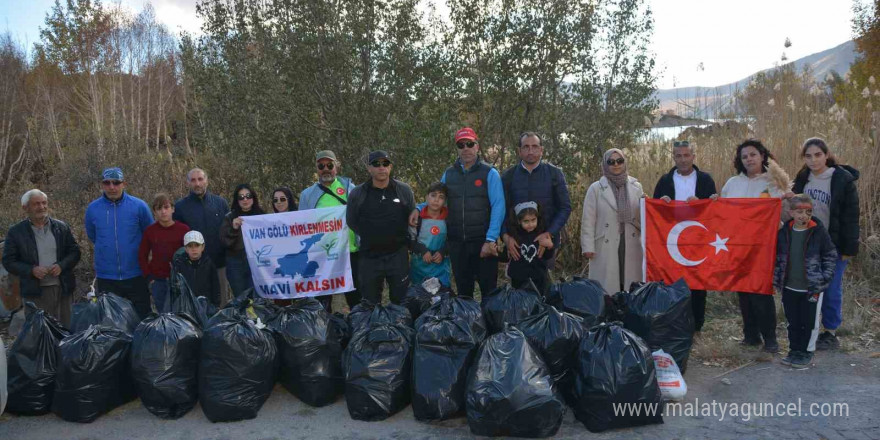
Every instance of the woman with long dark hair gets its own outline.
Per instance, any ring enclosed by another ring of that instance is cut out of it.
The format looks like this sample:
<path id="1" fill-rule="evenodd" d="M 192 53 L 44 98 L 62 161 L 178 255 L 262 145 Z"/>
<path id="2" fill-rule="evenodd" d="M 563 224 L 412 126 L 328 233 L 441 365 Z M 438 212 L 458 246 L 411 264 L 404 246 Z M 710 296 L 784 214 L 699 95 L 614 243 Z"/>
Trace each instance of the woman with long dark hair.
<path id="1" fill-rule="evenodd" d="M 292 195 L 291 189 L 285 186 L 274 188 L 272 195 L 272 208 L 274 213 L 294 211 L 298 210 L 297 204 Z"/>
<path id="2" fill-rule="evenodd" d="M 253 287 L 251 273 L 248 263 L 242 236 L 241 226 L 246 216 L 264 214 L 259 204 L 257 194 L 249 184 L 240 184 L 235 189 L 233 193 L 231 210 L 225 217 L 220 229 L 220 239 L 226 250 L 226 276 L 233 293 L 236 297 L 249 288 Z"/>
<path id="3" fill-rule="evenodd" d="M 810 138 L 804 142 L 801 153 L 805 163 L 796 176 L 793 191 L 798 194 L 803 193 L 809 196 L 813 202 L 813 215 L 826 227 L 837 250 L 838 256 L 833 279 L 823 297 L 821 307 L 822 325 L 826 331 L 821 333 L 815 347 L 819 350 L 835 349 L 839 347 L 839 342 L 835 334 L 842 321 L 842 277 L 849 260 L 858 253 L 860 231 L 859 226 L 859 194 L 855 183 L 860 174 L 855 168 L 840 164 L 823 139 L 819 138 Z"/>

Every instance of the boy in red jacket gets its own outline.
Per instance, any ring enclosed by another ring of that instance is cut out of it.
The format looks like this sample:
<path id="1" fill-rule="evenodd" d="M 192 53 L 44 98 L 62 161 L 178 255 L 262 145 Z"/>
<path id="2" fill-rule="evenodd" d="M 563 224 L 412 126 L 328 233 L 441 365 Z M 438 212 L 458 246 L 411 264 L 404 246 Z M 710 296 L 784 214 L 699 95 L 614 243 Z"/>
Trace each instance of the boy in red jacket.
<path id="1" fill-rule="evenodd" d="M 156 311 L 161 313 L 164 309 L 169 290 L 168 279 L 170 275 L 172 256 L 181 246 L 184 236 L 190 229 L 186 224 L 173 220 L 174 206 L 172 201 L 168 195 L 161 193 L 155 196 L 151 205 L 156 222 L 147 227 L 143 234 L 139 249 L 139 262 L 144 276 L 149 283 Z"/>

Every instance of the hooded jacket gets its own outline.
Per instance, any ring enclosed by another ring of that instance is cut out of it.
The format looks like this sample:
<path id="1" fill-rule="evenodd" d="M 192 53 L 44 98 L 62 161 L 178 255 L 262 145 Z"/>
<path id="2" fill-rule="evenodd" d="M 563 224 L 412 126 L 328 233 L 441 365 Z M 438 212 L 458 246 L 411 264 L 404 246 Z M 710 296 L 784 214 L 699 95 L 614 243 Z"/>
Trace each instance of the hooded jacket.
<path id="1" fill-rule="evenodd" d="M 856 256 L 858 252 L 860 231 L 859 226 L 859 216 L 860 216 L 858 191 L 855 183 L 859 177 L 859 172 L 854 168 L 844 165 L 836 165 L 831 180 L 831 199 L 828 232 L 840 255 Z M 793 192 L 802 193 L 808 181 L 810 169 L 799 171 L 795 179 Z"/>
<path id="2" fill-rule="evenodd" d="M 785 278 L 788 264 L 791 258 L 802 258 L 805 262 L 806 276 L 809 294 L 825 292 L 833 277 L 836 265 L 837 253 L 829 235 L 819 220 L 814 217 L 808 224 L 804 255 L 795 256 L 789 255 L 793 220 L 789 220 L 778 232 L 776 259 L 774 270 L 774 287 L 781 291 L 784 287 Z"/>

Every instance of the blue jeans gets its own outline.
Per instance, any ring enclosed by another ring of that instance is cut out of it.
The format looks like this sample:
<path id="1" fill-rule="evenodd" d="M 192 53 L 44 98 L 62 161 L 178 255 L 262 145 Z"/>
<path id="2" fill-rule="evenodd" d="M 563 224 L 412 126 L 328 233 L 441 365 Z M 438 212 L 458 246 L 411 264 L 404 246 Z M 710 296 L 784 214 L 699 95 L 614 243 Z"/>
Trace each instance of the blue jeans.
<path id="1" fill-rule="evenodd" d="M 842 280 L 843 274 L 848 264 L 848 260 L 843 260 L 838 256 L 833 278 L 824 296 L 821 309 L 822 321 L 822 326 L 828 330 L 835 330 L 842 324 Z"/>
<path id="2" fill-rule="evenodd" d="M 150 285 L 150 288 L 156 310 L 159 314 L 165 311 L 166 304 L 169 294 L 169 285 L 167 279 L 154 279 Z"/>
<path id="3" fill-rule="evenodd" d="M 253 287 L 251 272 L 246 256 L 237 256 L 227 255 L 226 262 L 226 276 L 234 297 L 238 297 L 246 290 Z"/>

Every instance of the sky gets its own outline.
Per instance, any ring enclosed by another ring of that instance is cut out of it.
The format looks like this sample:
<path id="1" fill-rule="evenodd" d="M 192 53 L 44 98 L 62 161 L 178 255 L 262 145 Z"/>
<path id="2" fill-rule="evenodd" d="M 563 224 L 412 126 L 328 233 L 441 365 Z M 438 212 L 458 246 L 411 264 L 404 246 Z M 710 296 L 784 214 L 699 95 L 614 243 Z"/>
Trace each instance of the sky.
<path id="1" fill-rule="evenodd" d="M 773 66 L 785 52 L 790 61 L 836 46 L 851 39 L 852 0 L 648 0 L 655 19 L 654 36 L 651 47 L 656 56 L 659 76 L 658 88 L 698 86 L 718 86 L 739 80 L 753 73 Z M 29 47 L 39 39 L 39 28 L 55 0 L 0 0 L 0 32 L 9 31 L 16 40 Z M 201 22 L 194 11 L 197 0 L 151 0 L 158 19 L 173 31 L 198 32 Z M 135 11 L 140 11 L 148 0 L 116 0 Z M 784 48 L 785 38 L 791 39 L 792 47 Z"/>

